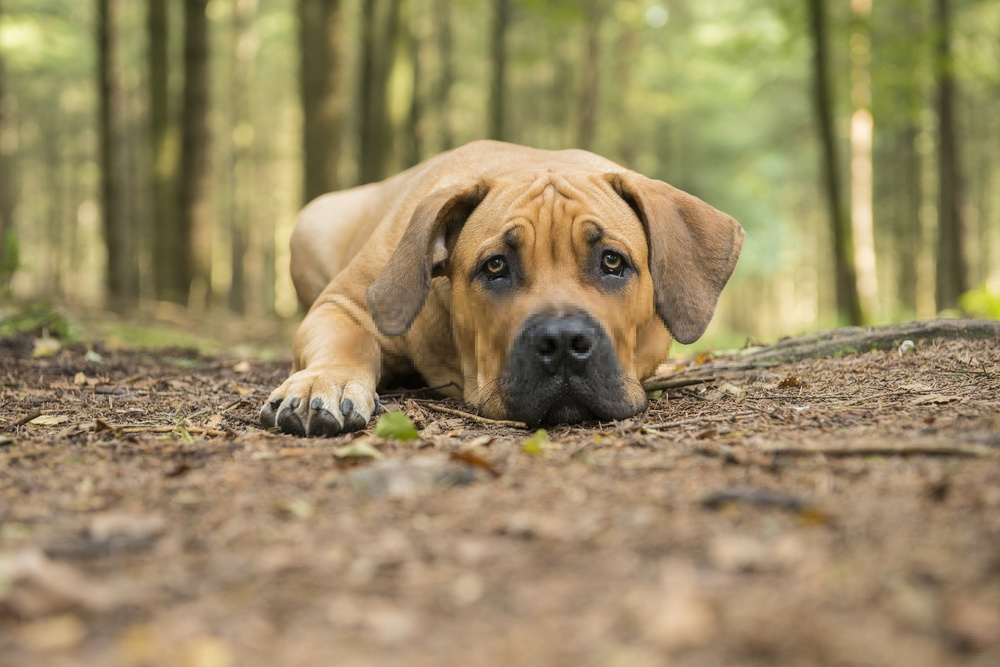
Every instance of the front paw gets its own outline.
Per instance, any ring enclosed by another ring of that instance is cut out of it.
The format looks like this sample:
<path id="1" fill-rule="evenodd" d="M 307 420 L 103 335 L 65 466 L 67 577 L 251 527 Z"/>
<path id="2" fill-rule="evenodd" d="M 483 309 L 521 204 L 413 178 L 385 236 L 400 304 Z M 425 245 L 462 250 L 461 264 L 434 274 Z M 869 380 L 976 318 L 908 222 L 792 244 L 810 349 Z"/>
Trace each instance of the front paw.
<path id="1" fill-rule="evenodd" d="M 339 368 L 308 368 L 293 374 L 277 389 L 273 392 L 260 411 L 260 422 L 264 428 L 277 427 L 281 432 L 302 437 L 332 436 L 365 428 L 370 418 L 379 412 L 379 399 L 375 391 L 375 378 L 353 377 L 347 379 Z"/>

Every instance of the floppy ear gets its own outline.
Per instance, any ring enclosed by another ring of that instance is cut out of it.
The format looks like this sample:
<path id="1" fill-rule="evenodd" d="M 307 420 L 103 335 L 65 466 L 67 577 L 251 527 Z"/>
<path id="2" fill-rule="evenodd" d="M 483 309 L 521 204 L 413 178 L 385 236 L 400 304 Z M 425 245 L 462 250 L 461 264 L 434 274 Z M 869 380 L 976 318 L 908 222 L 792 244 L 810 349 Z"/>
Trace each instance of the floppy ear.
<path id="1" fill-rule="evenodd" d="M 737 221 L 700 200 L 661 181 L 650 179 L 634 172 L 607 176 L 612 187 L 636 213 L 645 227 L 649 246 L 649 266 L 655 290 L 656 310 L 676 340 L 681 343 L 693 343 L 704 333 L 714 312 L 719 295 L 735 268 L 745 234 Z"/>
<path id="2" fill-rule="evenodd" d="M 442 269 L 449 250 L 447 242 L 460 228 L 490 190 L 484 183 L 470 187 L 453 186 L 433 192 L 418 205 L 393 254 L 377 278 L 369 287 L 366 294 L 367 306 L 378 329 L 386 336 L 400 335 L 408 329 L 420 311 L 430 290 L 432 276 Z"/>

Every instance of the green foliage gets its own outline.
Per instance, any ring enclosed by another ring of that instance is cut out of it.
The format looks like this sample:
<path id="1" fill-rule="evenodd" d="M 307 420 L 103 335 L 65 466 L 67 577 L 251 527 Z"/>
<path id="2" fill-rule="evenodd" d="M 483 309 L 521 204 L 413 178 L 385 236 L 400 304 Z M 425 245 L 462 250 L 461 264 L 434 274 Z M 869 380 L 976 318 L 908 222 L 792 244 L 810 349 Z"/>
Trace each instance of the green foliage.
<path id="1" fill-rule="evenodd" d="M 991 319 L 1000 319 L 1000 294 L 985 283 L 964 293 L 960 299 L 961 310 L 973 317 Z"/>
<path id="2" fill-rule="evenodd" d="M 81 333 L 79 326 L 57 307 L 50 302 L 43 301 L 26 305 L 15 313 L 7 314 L 0 311 L 0 337 L 7 337 L 19 334 L 29 334 L 42 333 L 50 337 L 59 339 L 64 342 L 72 342 L 78 339 Z"/>
<path id="3" fill-rule="evenodd" d="M 374 436 L 390 439 L 405 441 L 419 438 L 419 433 L 411 419 L 400 411 L 388 412 L 379 417 L 374 432 Z"/>
<path id="4" fill-rule="evenodd" d="M 522 443 L 521 449 L 523 453 L 533 456 L 545 456 L 547 453 L 547 448 L 550 442 L 547 431 L 543 429 L 538 429 L 536 433 Z"/>
<path id="5" fill-rule="evenodd" d="M 11 278 L 20 265 L 20 242 L 18 233 L 14 230 L 8 230 L 0 241 L 0 296 L 9 297 L 10 285 Z"/>

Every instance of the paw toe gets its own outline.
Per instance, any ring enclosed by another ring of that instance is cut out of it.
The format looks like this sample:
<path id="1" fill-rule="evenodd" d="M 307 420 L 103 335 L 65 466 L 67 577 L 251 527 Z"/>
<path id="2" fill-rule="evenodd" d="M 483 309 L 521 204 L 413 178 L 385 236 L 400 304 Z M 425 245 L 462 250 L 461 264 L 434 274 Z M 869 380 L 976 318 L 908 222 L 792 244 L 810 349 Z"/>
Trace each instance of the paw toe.
<path id="1" fill-rule="evenodd" d="M 323 408 L 313 405 L 309 419 L 308 435 L 311 437 L 330 437 L 338 434 L 342 431 L 342 426 L 339 420 L 329 411 Z"/>

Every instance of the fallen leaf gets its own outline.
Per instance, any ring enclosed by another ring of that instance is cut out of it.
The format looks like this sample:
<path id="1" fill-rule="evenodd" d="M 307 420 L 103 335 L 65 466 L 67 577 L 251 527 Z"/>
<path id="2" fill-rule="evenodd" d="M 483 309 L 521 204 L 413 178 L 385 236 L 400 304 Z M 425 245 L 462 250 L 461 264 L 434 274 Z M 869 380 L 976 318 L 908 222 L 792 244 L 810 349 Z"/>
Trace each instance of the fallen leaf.
<path id="1" fill-rule="evenodd" d="M 472 483 L 477 480 L 477 468 L 451 459 L 445 454 L 431 454 L 405 459 L 392 459 L 377 463 L 371 466 L 357 469 L 336 480 L 335 484 L 345 483 L 357 489 L 362 490 L 373 496 L 398 498 L 415 496 L 437 488 L 444 488 Z"/>
<path id="2" fill-rule="evenodd" d="M 934 394 L 916 397 L 909 402 L 913 405 L 935 405 L 946 404 L 961 401 L 961 397 L 952 395 Z"/>
<path id="3" fill-rule="evenodd" d="M 13 445 L 15 443 L 14 439 L 6 435 L 0 434 L 0 447 Z"/>
<path id="4" fill-rule="evenodd" d="M 243 360 L 233 366 L 232 369 L 234 372 L 241 373 L 246 373 L 250 371 L 251 367 L 248 361 Z"/>
<path id="5" fill-rule="evenodd" d="M 92 350 L 88 350 L 85 355 L 86 360 L 91 363 L 102 363 L 102 358 L 99 354 Z"/>
<path id="6" fill-rule="evenodd" d="M 419 434 L 412 420 L 407 415 L 402 412 L 389 412 L 382 415 L 377 422 L 374 432 L 375 436 L 389 439 L 402 440 L 413 440 L 419 438 Z"/>
<path id="7" fill-rule="evenodd" d="M 494 465 L 484 458 L 470 451 L 455 451 L 450 454 L 452 459 L 458 461 L 486 470 L 498 478 L 502 474 Z"/>
<path id="8" fill-rule="evenodd" d="M 85 623 L 77 616 L 70 613 L 27 623 L 20 628 L 18 633 L 20 642 L 37 651 L 52 651 L 68 649 L 77 645 L 85 638 L 87 633 Z"/>
<path id="9" fill-rule="evenodd" d="M 87 383 L 87 379 L 86 375 L 82 372 L 77 372 L 74 377 L 74 385 L 84 385 Z"/>
<path id="10" fill-rule="evenodd" d="M 778 384 L 778 388 L 784 389 L 787 388 L 796 388 L 804 386 L 806 384 L 797 377 L 792 375 L 790 375 L 785 378 Z"/>
<path id="11" fill-rule="evenodd" d="M 46 337 L 35 339 L 32 354 L 32 358 L 49 358 L 54 356 L 62 348 L 60 343 L 57 339 Z"/>
<path id="12" fill-rule="evenodd" d="M 698 365 L 703 365 L 711 361 L 714 357 L 713 353 L 709 351 L 705 351 L 697 355 L 692 361 L 693 364 Z"/>
<path id="13" fill-rule="evenodd" d="M 52 426 L 62 424 L 68 422 L 71 418 L 67 415 L 50 415 L 44 414 L 31 420 L 29 423 L 33 425 L 48 426 Z"/>
<path id="14" fill-rule="evenodd" d="M 361 440 L 357 440 L 336 450 L 335 455 L 339 458 L 343 458 L 347 459 L 354 458 L 363 458 L 380 459 L 385 457 L 382 453 L 368 442 Z"/>
<path id="15" fill-rule="evenodd" d="M 550 442 L 546 429 L 538 429 L 535 434 L 523 442 L 521 448 L 523 453 L 534 456 L 544 456 L 546 453 L 545 448 Z"/>

